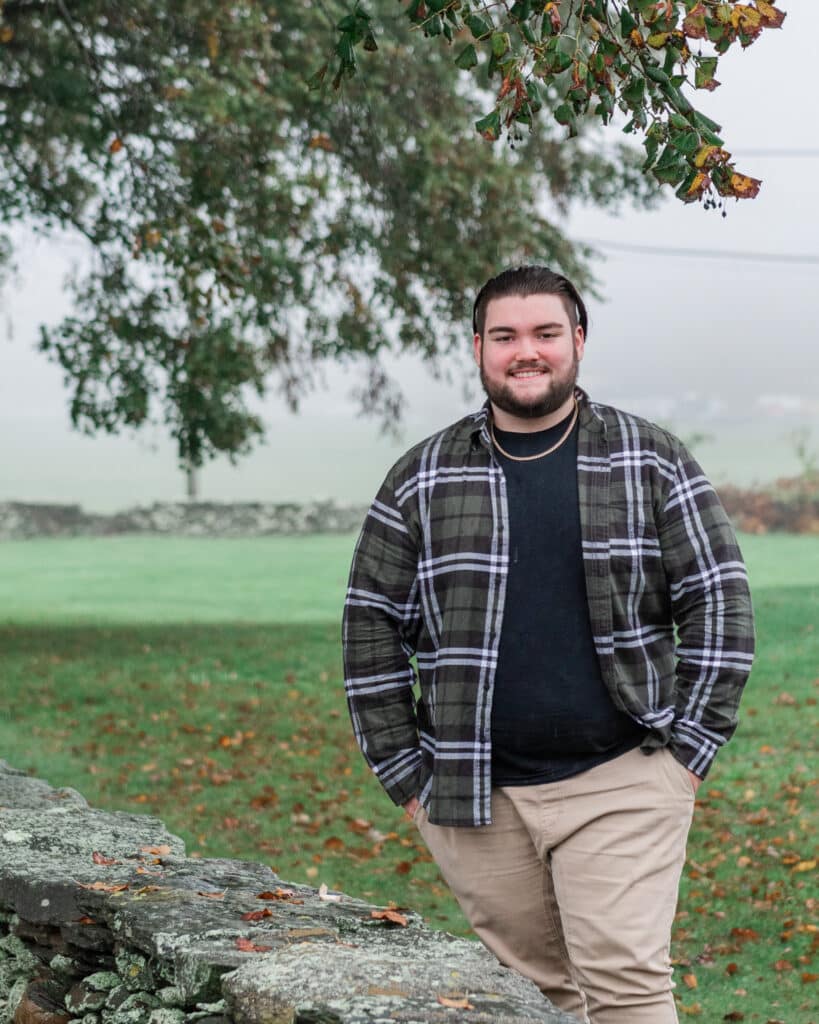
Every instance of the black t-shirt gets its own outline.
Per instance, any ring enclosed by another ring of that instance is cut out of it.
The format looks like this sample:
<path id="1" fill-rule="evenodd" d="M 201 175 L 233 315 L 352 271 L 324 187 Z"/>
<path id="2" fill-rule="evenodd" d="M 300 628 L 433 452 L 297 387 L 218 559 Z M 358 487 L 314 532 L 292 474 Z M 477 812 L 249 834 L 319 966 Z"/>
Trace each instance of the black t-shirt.
<path id="1" fill-rule="evenodd" d="M 493 784 L 498 785 L 525 785 L 551 781 L 575 775 L 639 745 L 645 729 L 614 706 L 601 675 L 590 625 L 582 554 L 577 477 L 577 423 L 569 436 L 553 453 L 529 462 L 513 461 L 494 449 L 505 474 L 510 524 L 510 560 L 491 720 Z M 570 416 L 554 427 L 532 434 L 494 430 L 499 444 L 514 456 L 542 453 L 562 437 L 569 424 Z"/>

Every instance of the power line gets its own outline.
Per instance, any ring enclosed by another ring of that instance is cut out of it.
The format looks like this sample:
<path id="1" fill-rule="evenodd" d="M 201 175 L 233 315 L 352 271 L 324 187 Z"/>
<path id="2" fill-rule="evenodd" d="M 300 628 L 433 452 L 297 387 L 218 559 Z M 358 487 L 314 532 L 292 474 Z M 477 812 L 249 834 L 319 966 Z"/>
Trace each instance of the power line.
<path id="1" fill-rule="evenodd" d="M 803 158 L 815 158 L 819 157 L 819 149 L 815 148 L 807 148 L 803 149 L 793 148 L 784 148 L 780 149 L 766 148 L 739 148 L 741 149 L 731 150 L 732 156 L 747 157 Z"/>
<path id="2" fill-rule="evenodd" d="M 781 263 L 815 265 L 819 264 L 819 254 L 803 253 L 769 253 L 719 249 L 670 247 L 624 243 L 602 239 L 584 239 L 585 244 L 605 249 L 651 255 L 676 256 L 711 259 L 728 259 L 736 261 Z"/>

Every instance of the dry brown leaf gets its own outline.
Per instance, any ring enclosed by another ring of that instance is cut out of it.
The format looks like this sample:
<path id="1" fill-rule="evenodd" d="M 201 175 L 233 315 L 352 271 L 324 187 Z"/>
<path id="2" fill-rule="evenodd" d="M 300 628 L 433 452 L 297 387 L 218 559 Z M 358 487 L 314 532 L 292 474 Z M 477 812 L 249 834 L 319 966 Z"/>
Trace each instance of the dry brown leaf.
<path id="1" fill-rule="evenodd" d="M 92 883 L 78 883 L 81 888 L 97 891 L 112 892 L 116 892 L 126 890 L 130 887 L 126 884 L 107 883 L 102 881 L 96 881 Z"/>
<path id="2" fill-rule="evenodd" d="M 294 899 L 296 893 L 292 890 L 289 890 L 279 887 L 274 891 L 264 891 L 256 896 L 257 899 L 266 900 L 291 900 L 300 903 L 304 901 Z"/>
<path id="3" fill-rule="evenodd" d="M 272 950 L 273 946 L 255 944 L 252 940 L 245 938 L 236 938 L 235 945 L 237 949 L 243 952 L 266 952 Z"/>
<path id="4" fill-rule="evenodd" d="M 385 920 L 404 927 L 408 926 L 408 919 L 397 911 L 388 909 L 379 911 L 375 910 L 371 912 L 371 918 L 378 920 Z"/>
<path id="5" fill-rule="evenodd" d="M 682 980 L 685 985 L 690 989 L 696 989 L 698 986 L 697 977 L 693 974 L 690 973 L 682 975 Z"/>
<path id="6" fill-rule="evenodd" d="M 264 908 L 257 911 L 251 911 L 241 915 L 241 920 L 252 921 L 256 921 L 261 920 L 267 917 L 271 917 L 272 913 L 269 908 Z"/>
<path id="7" fill-rule="evenodd" d="M 112 857 L 107 857 L 99 851 L 94 851 L 92 854 L 92 859 L 95 864 L 107 866 L 114 865 L 120 863 L 119 861 Z"/>
<path id="8" fill-rule="evenodd" d="M 197 895 L 205 898 L 219 900 L 224 899 L 225 895 L 225 892 L 213 892 L 197 891 Z"/>
<path id="9" fill-rule="evenodd" d="M 144 846 L 140 848 L 140 852 L 159 857 L 171 854 L 171 847 L 167 845 L 160 845 L 156 846 Z"/>
<path id="10" fill-rule="evenodd" d="M 460 997 L 449 997 L 438 995 L 437 1000 L 440 1004 L 447 1007 L 470 1010 L 475 1008 L 473 1004 L 471 1004 L 466 996 Z"/>

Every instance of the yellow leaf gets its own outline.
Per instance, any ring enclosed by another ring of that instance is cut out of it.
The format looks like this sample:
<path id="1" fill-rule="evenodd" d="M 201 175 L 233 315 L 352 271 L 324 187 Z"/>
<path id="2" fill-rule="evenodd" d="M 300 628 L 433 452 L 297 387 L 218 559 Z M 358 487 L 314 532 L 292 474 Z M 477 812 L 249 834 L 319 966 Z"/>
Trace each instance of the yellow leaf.
<path id="1" fill-rule="evenodd" d="M 815 870 L 817 866 L 817 859 L 799 861 L 792 870 L 795 872 L 805 872 Z"/>
<path id="2" fill-rule="evenodd" d="M 726 151 L 717 145 L 706 145 L 699 149 L 695 155 L 694 159 L 694 163 L 697 168 L 703 168 L 707 164 L 724 163 L 730 155 Z"/>
<path id="3" fill-rule="evenodd" d="M 738 173 L 732 173 L 730 182 L 732 194 L 738 198 L 755 198 L 760 189 L 761 181 Z M 767 745 L 763 745 L 759 751 L 763 753 L 774 753 L 773 749 Z"/>
<path id="4" fill-rule="evenodd" d="M 731 23 L 736 28 L 755 28 L 759 27 L 762 20 L 762 15 L 757 9 L 743 4 L 738 4 L 731 13 Z"/>
<path id="5" fill-rule="evenodd" d="M 0 27 L 0 43 L 4 44 L 10 42 L 14 36 L 14 29 L 8 25 Z"/>
<path id="6" fill-rule="evenodd" d="M 642 35 L 639 30 L 636 28 L 629 33 L 629 37 L 632 45 L 639 49 L 644 46 L 645 42 Z"/>
<path id="7" fill-rule="evenodd" d="M 682 975 L 682 980 L 686 986 L 690 989 L 696 989 L 698 985 L 697 979 L 695 975 L 690 973 Z"/>

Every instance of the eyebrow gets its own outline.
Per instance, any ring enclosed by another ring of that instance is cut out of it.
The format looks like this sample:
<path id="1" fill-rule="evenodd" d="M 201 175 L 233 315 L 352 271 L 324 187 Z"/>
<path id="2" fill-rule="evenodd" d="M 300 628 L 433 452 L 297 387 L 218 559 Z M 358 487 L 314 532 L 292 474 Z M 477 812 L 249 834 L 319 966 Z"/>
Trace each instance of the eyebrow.
<path id="1" fill-rule="evenodd" d="M 501 333 L 516 333 L 516 328 L 509 326 L 499 326 L 501 325 L 490 328 L 487 332 L 488 334 Z M 533 330 L 540 331 L 548 329 L 561 328 L 565 325 L 559 322 L 550 322 L 534 326 Z"/>

